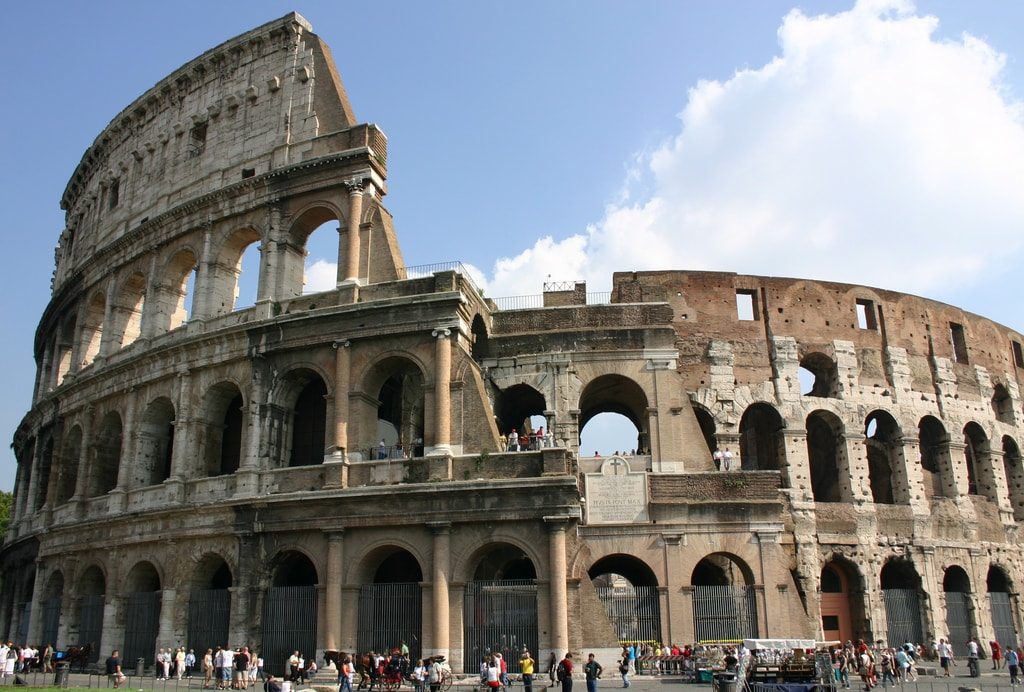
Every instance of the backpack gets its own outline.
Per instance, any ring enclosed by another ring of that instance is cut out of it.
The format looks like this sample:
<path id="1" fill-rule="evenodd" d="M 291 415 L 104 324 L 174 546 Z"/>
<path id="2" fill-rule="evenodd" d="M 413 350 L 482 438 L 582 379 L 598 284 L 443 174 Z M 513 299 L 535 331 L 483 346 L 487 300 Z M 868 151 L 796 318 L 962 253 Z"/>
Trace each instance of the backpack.
<path id="1" fill-rule="evenodd" d="M 567 673 L 566 668 L 563 662 L 559 662 L 556 671 L 556 677 L 559 682 L 565 679 Z"/>

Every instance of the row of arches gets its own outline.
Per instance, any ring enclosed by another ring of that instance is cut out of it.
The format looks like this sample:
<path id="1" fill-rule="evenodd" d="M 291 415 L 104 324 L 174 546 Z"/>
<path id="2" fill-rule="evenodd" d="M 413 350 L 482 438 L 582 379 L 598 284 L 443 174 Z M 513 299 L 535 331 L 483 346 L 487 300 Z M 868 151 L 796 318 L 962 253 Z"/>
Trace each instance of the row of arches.
<path id="1" fill-rule="evenodd" d="M 254 224 L 215 233 L 199 230 L 162 249 L 160 257 L 143 257 L 85 293 L 81 302 L 65 310 L 44 353 L 40 375 L 41 391 L 59 386 L 68 374 L 90 365 L 101 355 L 110 355 L 144 337 L 155 337 L 183 326 L 193 315 L 210 318 L 253 306 L 258 299 L 272 296 L 282 301 L 307 293 L 329 290 L 336 286 L 336 272 L 324 271 L 335 266 L 342 237 L 335 231 L 344 225 L 343 214 L 335 205 L 319 202 L 299 213 L 282 238 L 274 240 Z M 274 278 L 268 277 L 269 266 L 274 265 Z"/>
<path id="2" fill-rule="evenodd" d="M 817 502 L 850 502 L 854 491 L 848 437 L 863 438 L 871 499 L 877 504 L 908 504 L 912 498 L 906 464 L 916 462 L 919 466 L 926 494 L 933 497 L 955 498 L 962 494 L 982 495 L 999 504 L 999 488 L 1005 485 L 1006 499 L 1018 511 L 1024 504 L 1024 476 L 1019 445 L 1007 434 L 995 446 L 979 423 L 969 421 L 962 430 L 962 442 L 957 442 L 938 418 L 928 415 L 919 420 L 916 437 L 907 435 L 893 415 L 879 408 L 865 416 L 862 430 L 848 431 L 846 425 L 834 412 L 819 409 L 810 413 L 804 421 L 812 494 Z M 741 467 L 750 470 L 780 470 L 787 481 L 785 433 L 788 425 L 776 408 L 766 403 L 755 403 L 745 410 L 738 427 Z M 710 449 L 718 448 L 715 419 L 705 408 L 694 408 Z M 919 450 L 918 460 L 907 459 L 907 454 L 915 445 Z M 1002 457 L 1001 474 L 996 472 L 996 457 Z"/>

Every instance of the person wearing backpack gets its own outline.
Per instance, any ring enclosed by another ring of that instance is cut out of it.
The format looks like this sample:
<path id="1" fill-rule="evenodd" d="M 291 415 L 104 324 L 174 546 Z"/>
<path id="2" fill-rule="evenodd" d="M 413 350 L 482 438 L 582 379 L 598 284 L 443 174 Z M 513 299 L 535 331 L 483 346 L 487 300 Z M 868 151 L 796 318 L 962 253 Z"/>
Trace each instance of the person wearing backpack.
<path id="1" fill-rule="evenodd" d="M 573 680 L 572 682 L 573 667 L 572 656 L 571 652 L 567 652 L 564 658 L 559 662 L 556 674 L 558 680 L 561 684 L 562 692 L 572 692 Z"/>
<path id="2" fill-rule="evenodd" d="M 622 679 L 622 687 L 626 688 L 630 687 L 629 673 L 630 673 L 628 654 L 624 654 L 620 661 L 618 669 Z"/>

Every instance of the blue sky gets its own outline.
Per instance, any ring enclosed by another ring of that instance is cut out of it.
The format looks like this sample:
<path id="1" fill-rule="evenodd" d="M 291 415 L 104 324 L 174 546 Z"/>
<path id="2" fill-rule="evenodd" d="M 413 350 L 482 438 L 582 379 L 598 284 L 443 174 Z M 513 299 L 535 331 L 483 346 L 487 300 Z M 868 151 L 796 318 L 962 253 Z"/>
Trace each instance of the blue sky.
<path id="1" fill-rule="evenodd" d="M 543 279 L 587 279 L 592 290 L 607 290 L 613 269 L 699 268 L 844 280 L 925 294 L 1024 330 L 1018 294 L 1024 219 L 1024 133 L 1019 102 L 1024 94 L 1024 3 L 982 1 L 909 3 L 887 0 L 801 3 L 760 0 L 724 2 L 318 2 L 42 2 L 10 4 L 0 55 L 8 66 L 0 148 L 7 178 L 0 191 L 10 263 L 1 278 L 6 333 L 0 344 L 7 393 L 0 402 L 0 435 L 9 440 L 29 405 L 34 371 L 32 336 L 49 296 L 54 246 L 64 221 L 58 199 L 83 152 L 114 115 L 166 74 L 212 46 L 293 9 L 302 13 L 329 44 L 359 120 L 379 124 L 389 136 L 389 206 L 408 265 L 458 259 L 479 268 L 490 296 L 540 293 Z M 0 489 L 13 487 L 14 456 L 8 448 L 0 457 Z"/>

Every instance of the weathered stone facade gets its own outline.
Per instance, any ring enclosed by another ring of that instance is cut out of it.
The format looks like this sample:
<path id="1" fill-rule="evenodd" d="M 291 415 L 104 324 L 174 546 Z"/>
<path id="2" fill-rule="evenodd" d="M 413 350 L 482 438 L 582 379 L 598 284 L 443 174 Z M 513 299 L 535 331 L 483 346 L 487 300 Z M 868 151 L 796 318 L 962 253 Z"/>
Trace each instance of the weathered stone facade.
<path id="1" fill-rule="evenodd" d="M 610 303 L 587 305 L 585 285 L 548 293 L 536 308 L 504 309 L 482 295 L 459 265 L 407 268 L 385 207 L 387 139 L 377 126 L 358 124 L 324 43 L 294 13 L 233 39 L 181 67 L 117 116 L 86 153 L 61 199 L 68 218 L 57 249 L 53 294 L 36 333 L 37 383 L 32 407 L 15 435 L 18 470 L 14 516 L 1 556 L 0 630 L 19 640 L 88 643 L 151 657 L 155 646 L 250 643 L 275 656 L 283 648 L 355 650 L 383 637 L 402 637 L 472 670 L 481 645 L 536 647 L 538 652 L 614 647 L 617 637 L 685 642 L 716 635 L 884 637 L 969 634 L 1006 640 L 1022 623 L 1016 588 L 1023 576 L 1016 524 L 1024 515 L 1022 335 L 976 315 L 915 296 L 825 282 L 685 271 L 616 273 Z M 601 460 L 579 455 L 580 430 L 600 412 L 621 413 L 637 427 L 637 455 Z M 302 296 L 306 238 L 330 219 L 338 222 L 337 288 Z M 603 576 L 611 573 L 647 590 L 629 596 L 649 625 L 609 620 Z M 234 310 L 241 256 L 255 242 L 261 252 L 256 306 Z M 504 452 L 503 437 L 533 416 L 547 420 L 547 445 L 531 451 Z M 394 616 L 397 628 L 383 633 L 373 615 L 399 602 L 416 617 Z M 718 471 L 712 450 L 732 453 L 734 470 Z M 307 617 L 289 625 L 284 604 L 301 604 Z M 512 610 L 495 610 L 494 594 L 520 598 Z M 801 387 L 801 366 L 815 381 Z"/>

